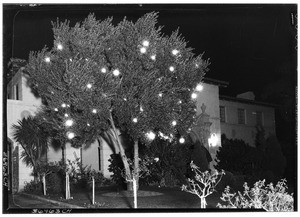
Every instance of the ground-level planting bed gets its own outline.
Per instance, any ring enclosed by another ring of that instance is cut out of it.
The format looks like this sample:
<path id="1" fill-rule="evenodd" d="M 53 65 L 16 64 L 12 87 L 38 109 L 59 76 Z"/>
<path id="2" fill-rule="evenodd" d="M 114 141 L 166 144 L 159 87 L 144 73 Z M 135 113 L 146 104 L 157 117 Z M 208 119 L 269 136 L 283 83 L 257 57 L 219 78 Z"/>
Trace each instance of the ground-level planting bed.
<path id="1" fill-rule="evenodd" d="M 180 188 L 169 188 L 147 187 L 141 187 L 138 193 L 138 208 L 155 209 L 196 209 L 200 208 L 200 199 L 196 196 L 186 192 L 181 191 Z M 74 199 L 65 200 L 63 195 L 47 195 L 47 198 L 51 199 L 65 202 L 83 207 L 96 208 L 114 209 L 115 208 L 133 208 L 133 199 L 132 192 L 121 191 L 116 188 L 105 188 L 101 189 L 97 189 L 95 197 L 96 207 L 91 207 L 92 195 L 92 191 L 85 189 L 79 189 L 75 192 L 71 192 L 71 197 Z M 207 197 L 207 209 L 211 208 L 216 209 L 217 202 L 220 202 L 220 193 L 217 192 Z"/>

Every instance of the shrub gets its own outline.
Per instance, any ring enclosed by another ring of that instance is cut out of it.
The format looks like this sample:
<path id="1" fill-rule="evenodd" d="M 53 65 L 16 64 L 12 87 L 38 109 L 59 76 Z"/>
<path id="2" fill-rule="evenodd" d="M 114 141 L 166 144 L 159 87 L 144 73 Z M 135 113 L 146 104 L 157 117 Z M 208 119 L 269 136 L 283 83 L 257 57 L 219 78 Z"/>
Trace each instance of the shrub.
<path id="1" fill-rule="evenodd" d="M 250 189 L 246 182 L 244 185 L 244 192 L 242 193 L 238 191 L 238 193 L 231 193 L 229 185 L 225 190 L 222 195 L 221 200 L 228 204 L 226 205 L 217 204 L 217 207 L 222 208 L 257 209 L 262 209 L 268 211 L 294 211 L 294 200 L 293 195 L 286 192 L 287 187 L 286 180 L 282 180 L 278 182 L 275 187 L 272 183 L 265 185 L 265 180 L 262 181 L 259 181 L 255 183 L 253 188 Z"/>
<path id="2" fill-rule="evenodd" d="M 258 161 L 259 154 L 256 148 L 252 147 L 247 144 L 242 140 L 234 139 L 227 139 L 225 135 L 222 135 L 222 144 L 218 151 L 216 156 L 217 160 L 217 165 L 214 167 L 218 170 L 222 170 L 229 171 L 236 175 L 241 175 L 252 174 L 256 170 Z"/>
<path id="3" fill-rule="evenodd" d="M 188 178 L 188 184 L 186 185 L 182 185 L 182 190 L 187 192 L 193 194 L 197 195 L 200 198 L 201 202 L 201 208 L 206 208 L 206 197 L 213 193 L 214 192 L 216 187 L 222 178 L 223 174 L 224 176 L 224 171 L 220 172 L 216 171 L 212 172 L 210 171 L 206 171 L 202 172 L 198 166 L 196 166 L 192 161 L 190 165 L 190 166 L 195 175 L 194 176 L 193 178 Z"/>
<path id="4" fill-rule="evenodd" d="M 24 187 L 24 190 L 23 191 L 27 193 L 43 194 L 42 193 L 42 183 L 38 182 L 37 184 L 36 182 L 32 180 L 32 181 L 26 183 Z"/>

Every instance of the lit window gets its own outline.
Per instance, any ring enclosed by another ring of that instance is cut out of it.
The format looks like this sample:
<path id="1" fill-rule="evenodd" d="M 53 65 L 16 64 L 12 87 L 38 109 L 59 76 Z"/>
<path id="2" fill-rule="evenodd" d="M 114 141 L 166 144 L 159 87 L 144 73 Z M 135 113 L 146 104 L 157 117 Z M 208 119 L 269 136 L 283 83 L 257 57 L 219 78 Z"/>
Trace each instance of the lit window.
<path id="1" fill-rule="evenodd" d="M 220 106 L 220 121 L 224 123 L 225 121 L 226 123 L 226 116 L 225 107 L 224 106 Z"/>
<path id="2" fill-rule="evenodd" d="M 246 124 L 245 115 L 245 109 L 238 109 L 238 124 Z"/>

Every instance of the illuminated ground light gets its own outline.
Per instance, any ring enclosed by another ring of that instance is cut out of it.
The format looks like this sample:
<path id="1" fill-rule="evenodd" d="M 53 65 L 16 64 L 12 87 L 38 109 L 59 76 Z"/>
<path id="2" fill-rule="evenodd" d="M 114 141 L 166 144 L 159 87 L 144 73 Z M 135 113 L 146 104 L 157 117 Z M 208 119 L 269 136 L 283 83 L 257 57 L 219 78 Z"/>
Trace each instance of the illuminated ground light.
<path id="1" fill-rule="evenodd" d="M 115 76 L 119 76 L 120 75 L 120 71 L 117 69 L 116 68 L 113 72 L 114 77 Z"/>

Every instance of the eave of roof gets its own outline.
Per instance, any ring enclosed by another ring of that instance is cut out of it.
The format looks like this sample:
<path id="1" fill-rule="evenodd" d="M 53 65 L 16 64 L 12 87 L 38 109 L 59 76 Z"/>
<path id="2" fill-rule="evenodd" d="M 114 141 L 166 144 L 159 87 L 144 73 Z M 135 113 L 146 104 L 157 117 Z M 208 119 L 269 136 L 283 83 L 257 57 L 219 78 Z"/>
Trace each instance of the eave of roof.
<path id="1" fill-rule="evenodd" d="M 245 99 L 241 98 L 231 97 L 229 96 L 219 95 L 219 99 L 221 100 L 232 101 L 243 103 L 249 104 L 253 104 L 258 105 L 272 107 L 277 107 L 280 106 L 275 104 L 264 102 L 258 101 Z"/>
<path id="2" fill-rule="evenodd" d="M 204 83 L 211 84 L 223 87 L 227 87 L 229 84 L 229 82 L 225 81 L 223 81 L 215 79 L 204 77 L 203 80 Z"/>

